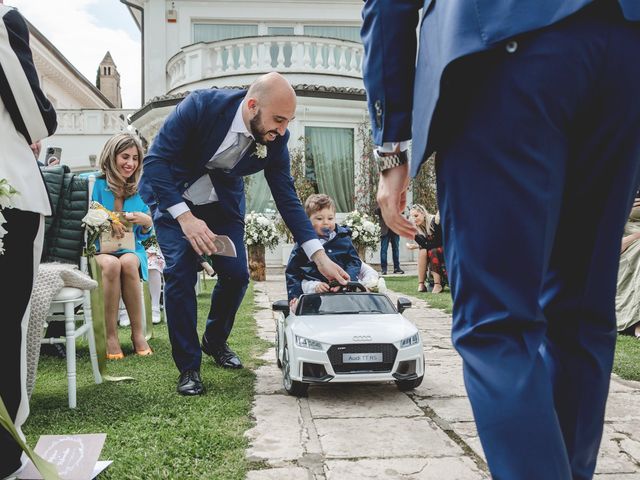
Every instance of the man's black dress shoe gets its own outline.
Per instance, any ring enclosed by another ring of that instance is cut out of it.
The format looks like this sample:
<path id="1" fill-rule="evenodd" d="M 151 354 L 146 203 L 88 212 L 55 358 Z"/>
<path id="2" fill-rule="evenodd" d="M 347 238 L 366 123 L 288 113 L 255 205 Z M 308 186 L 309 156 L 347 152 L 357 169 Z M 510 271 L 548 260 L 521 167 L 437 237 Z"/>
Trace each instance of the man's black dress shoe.
<path id="1" fill-rule="evenodd" d="M 199 371 L 195 370 L 186 370 L 185 372 L 181 373 L 178 381 L 177 390 L 181 395 L 189 396 L 200 395 L 204 393 L 204 388 L 200 376 Z"/>
<path id="2" fill-rule="evenodd" d="M 214 361 L 221 367 L 231 369 L 241 369 L 243 366 L 237 354 L 231 350 L 226 342 L 220 346 L 216 347 L 211 346 L 203 334 L 201 348 L 204 353 L 213 357 Z"/>
<path id="3" fill-rule="evenodd" d="M 401 269 L 395 269 L 393 273 L 396 274 L 404 274 L 405 272 Z"/>

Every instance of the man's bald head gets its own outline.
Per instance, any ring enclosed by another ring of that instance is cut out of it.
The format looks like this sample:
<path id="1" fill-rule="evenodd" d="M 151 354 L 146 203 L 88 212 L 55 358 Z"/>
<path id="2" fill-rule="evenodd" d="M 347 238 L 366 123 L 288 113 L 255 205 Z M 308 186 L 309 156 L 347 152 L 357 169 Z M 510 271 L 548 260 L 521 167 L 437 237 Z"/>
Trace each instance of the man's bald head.
<path id="1" fill-rule="evenodd" d="M 296 107 L 296 95 L 294 90 L 286 79 L 277 72 L 271 72 L 260 77 L 251 85 L 246 95 L 243 110 L 243 120 L 258 142 L 262 143 L 273 141 L 278 135 L 283 136 L 289 123 L 294 118 Z"/>
<path id="2" fill-rule="evenodd" d="M 276 72 L 271 72 L 260 77 L 251 84 L 247 94 L 247 98 L 255 98 L 261 105 L 266 106 L 274 103 L 296 102 L 296 95 L 294 90 L 287 80 L 280 74 Z"/>

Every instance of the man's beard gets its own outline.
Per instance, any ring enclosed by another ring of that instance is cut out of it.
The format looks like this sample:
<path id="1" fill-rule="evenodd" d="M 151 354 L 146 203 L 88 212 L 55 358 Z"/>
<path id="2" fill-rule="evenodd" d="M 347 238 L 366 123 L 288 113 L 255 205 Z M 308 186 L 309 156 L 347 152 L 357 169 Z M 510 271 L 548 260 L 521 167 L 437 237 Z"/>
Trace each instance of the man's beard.
<path id="1" fill-rule="evenodd" d="M 250 120 L 250 127 L 251 133 L 257 143 L 264 144 L 268 142 L 265 137 L 270 133 L 274 133 L 277 139 L 279 133 L 275 130 L 271 130 L 267 131 L 262 128 L 261 115 L 261 110 L 258 110 L 257 114 Z"/>

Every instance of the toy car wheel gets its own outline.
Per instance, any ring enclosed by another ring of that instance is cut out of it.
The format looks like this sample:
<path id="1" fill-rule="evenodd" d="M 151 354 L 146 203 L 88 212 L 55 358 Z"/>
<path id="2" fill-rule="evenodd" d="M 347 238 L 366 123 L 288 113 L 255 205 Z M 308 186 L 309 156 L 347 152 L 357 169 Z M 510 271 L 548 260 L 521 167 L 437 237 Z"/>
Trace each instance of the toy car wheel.
<path id="1" fill-rule="evenodd" d="M 283 372 L 283 384 L 284 388 L 288 394 L 293 396 L 300 397 L 305 396 L 307 392 L 309 385 L 301 382 L 292 380 L 290 376 L 290 372 L 289 353 L 286 341 L 284 345 L 282 366 Z"/>
<path id="2" fill-rule="evenodd" d="M 279 356 L 280 354 L 280 335 L 278 327 L 277 326 L 276 332 L 275 343 L 275 347 L 276 359 L 277 367 L 281 369 L 282 367 L 282 363 Z"/>
<path id="3" fill-rule="evenodd" d="M 407 391 L 412 390 L 420 386 L 423 380 L 424 376 L 421 376 L 417 378 L 412 380 L 396 380 L 395 382 L 397 386 L 400 391 Z"/>

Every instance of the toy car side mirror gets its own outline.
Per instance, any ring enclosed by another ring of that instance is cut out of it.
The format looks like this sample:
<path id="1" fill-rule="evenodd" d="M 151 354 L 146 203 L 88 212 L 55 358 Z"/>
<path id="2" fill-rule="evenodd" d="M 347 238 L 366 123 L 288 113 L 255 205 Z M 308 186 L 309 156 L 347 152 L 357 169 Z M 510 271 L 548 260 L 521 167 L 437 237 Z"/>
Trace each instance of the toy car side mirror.
<path id="1" fill-rule="evenodd" d="M 397 309 L 399 313 L 401 313 L 405 310 L 409 308 L 411 308 L 412 304 L 410 300 L 406 298 L 402 297 L 399 297 L 397 301 Z"/>
<path id="2" fill-rule="evenodd" d="M 287 300 L 279 300 L 272 303 L 272 310 L 275 311 L 279 311 L 283 312 L 284 316 L 286 317 L 290 314 L 290 309 L 289 304 Z"/>

